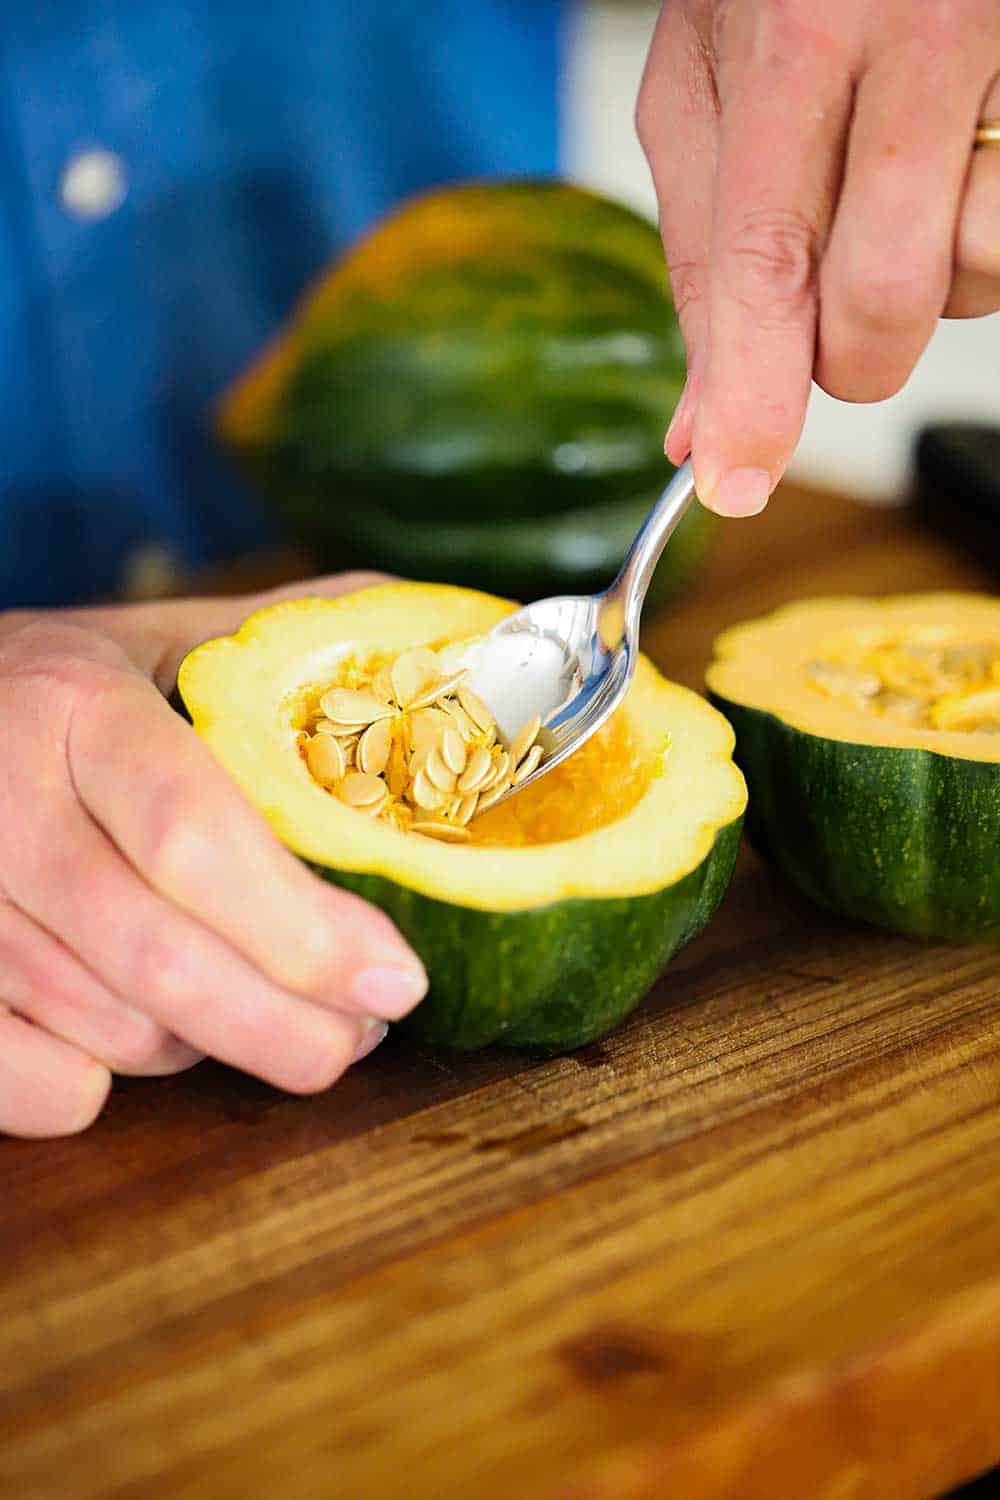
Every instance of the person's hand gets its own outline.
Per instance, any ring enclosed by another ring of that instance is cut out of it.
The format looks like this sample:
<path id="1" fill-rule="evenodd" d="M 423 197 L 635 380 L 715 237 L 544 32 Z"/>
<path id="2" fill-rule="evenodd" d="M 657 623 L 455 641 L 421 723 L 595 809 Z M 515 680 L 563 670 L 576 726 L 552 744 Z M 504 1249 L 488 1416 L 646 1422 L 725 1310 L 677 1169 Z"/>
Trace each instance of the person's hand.
<path id="1" fill-rule="evenodd" d="M 177 602 L 110 609 L 0 615 L 0 1132 L 49 1137 L 84 1129 L 102 1109 L 113 1073 L 153 1075 L 178 1071 L 207 1053 L 292 1092 L 323 1090 L 385 1034 L 383 1022 L 406 1014 L 425 993 L 427 976 L 386 916 L 314 875 L 273 836 L 196 734 L 167 702 L 183 652 L 200 640 L 233 630 L 256 606 L 293 593 L 343 592 L 371 580 L 349 575 L 251 598 Z"/>
<path id="2" fill-rule="evenodd" d="M 669 272 L 688 354 L 688 384 L 668 433 L 667 454 L 677 464 L 692 452 L 698 495 L 712 508 L 729 515 L 751 515 L 763 507 L 800 437 L 812 377 L 831 394 L 852 402 L 884 399 L 902 387 L 941 316 L 976 316 L 1000 309 L 1000 150 L 971 150 L 978 120 L 1000 116 L 1000 4 L 993 0 L 675 0 L 667 0 L 659 18 L 639 97 L 636 125 L 654 178 Z"/>

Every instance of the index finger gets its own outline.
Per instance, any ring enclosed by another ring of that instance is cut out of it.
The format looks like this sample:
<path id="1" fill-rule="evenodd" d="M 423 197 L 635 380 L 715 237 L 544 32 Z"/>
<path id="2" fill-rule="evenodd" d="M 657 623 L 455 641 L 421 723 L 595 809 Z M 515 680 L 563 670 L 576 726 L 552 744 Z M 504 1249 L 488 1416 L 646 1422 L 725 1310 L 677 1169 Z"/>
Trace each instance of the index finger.
<path id="1" fill-rule="evenodd" d="M 92 693 L 89 703 L 75 715 L 69 748 L 73 780 L 84 808 L 151 887 L 225 939 L 277 985 L 333 1008 L 394 1020 L 411 1010 L 427 989 L 422 964 L 384 914 L 352 894 L 329 887 L 278 841 L 196 734 L 169 707 L 149 681 L 123 673 Z"/>
<path id="2" fill-rule="evenodd" d="M 707 339 L 706 287 L 712 216 L 712 197 L 715 174 L 718 103 L 706 42 L 699 28 L 703 6 L 667 4 L 661 10 L 647 58 L 637 104 L 636 128 L 649 165 L 657 200 L 660 232 L 665 253 L 673 300 L 686 351 L 687 375 L 684 390 L 670 423 L 665 444 L 666 456 L 677 465 L 688 456 Z"/>
<path id="3" fill-rule="evenodd" d="M 709 340 L 707 364 L 693 435 L 693 461 L 699 497 L 712 508 L 729 515 L 749 515 L 762 509 L 798 441 L 809 396 L 817 330 L 817 270 L 839 183 L 851 97 L 850 74 L 832 41 L 824 37 L 805 6 L 734 5 L 721 42 L 719 77 L 721 122 L 708 303 Z"/>

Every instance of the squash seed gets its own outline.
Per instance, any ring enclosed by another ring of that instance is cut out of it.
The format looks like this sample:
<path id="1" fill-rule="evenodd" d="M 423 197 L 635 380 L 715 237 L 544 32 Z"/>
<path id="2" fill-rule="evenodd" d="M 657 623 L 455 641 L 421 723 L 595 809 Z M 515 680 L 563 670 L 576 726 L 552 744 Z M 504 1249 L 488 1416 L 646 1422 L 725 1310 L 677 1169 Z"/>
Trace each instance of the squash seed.
<path id="1" fill-rule="evenodd" d="M 521 763 L 514 772 L 511 779 L 512 786 L 518 786 L 536 770 L 542 758 L 542 747 L 535 743 Z"/>
<path id="2" fill-rule="evenodd" d="M 347 688 L 336 688 L 325 693 L 320 701 L 320 706 L 327 718 L 346 728 L 364 728 L 379 719 L 392 717 L 393 707 L 381 702 L 371 693 Z"/>
<path id="3" fill-rule="evenodd" d="M 463 797 L 455 799 L 454 812 L 449 807 L 449 815 L 458 825 L 463 826 L 467 825 L 475 814 L 480 795 L 476 792 L 472 792 Z"/>
<path id="4" fill-rule="evenodd" d="M 912 726 L 918 726 L 926 720 L 926 704 L 921 700 L 884 690 L 873 702 L 874 706 L 883 717 Z"/>
<path id="5" fill-rule="evenodd" d="M 995 719 L 1000 711 L 1000 688 L 995 687 L 965 695 L 955 695 L 944 697 L 934 704 L 931 710 L 931 717 L 934 727 L 942 730 L 963 729 L 978 729 L 981 722 Z"/>
<path id="6" fill-rule="evenodd" d="M 458 779 L 457 788 L 461 793 L 466 794 L 479 790 L 483 783 L 492 771 L 492 760 L 489 750 L 484 747 L 477 747 L 470 756 L 464 773 Z"/>
<path id="7" fill-rule="evenodd" d="M 483 813 L 496 804 L 506 793 L 510 787 L 510 778 L 507 779 L 493 786 L 479 798 L 478 813 Z"/>
<path id="8" fill-rule="evenodd" d="M 465 669 L 463 664 L 467 651 L 467 645 L 457 642 L 440 647 L 435 653 L 438 673 L 443 678 L 448 678 Z"/>
<path id="9" fill-rule="evenodd" d="M 429 777 L 426 768 L 419 770 L 413 780 L 411 791 L 411 799 L 418 807 L 428 811 L 437 811 L 444 807 L 448 799 L 448 794 L 435 786 Z"/>
<path id="10" fill-rule="evenodd" d="M 534 745 L 541 728 L 541 718 L 536 715 L 526 722 L 519 731 L 511 745 L 509 753 L 512 766 L 517 767 Z"/>
<path id="11" fill-rule="evenodd" d="M 357 764 L 361 772 L 378 776 L 384 772 L 387 766 L 393 742 L 392 720 L 388 719 L 381 719 L 370 725 L 359 739 L 356 752 Z"/>
<path id="12" fill-rule="evenodd" d="M 322 734 L 309 740 L 306 747 L 306 758 L 309 771 L 313 778 L 323 786 L 329 786 L 341 781 L 345 774 L 346 764 L 343 752 L 337 740 L 330 735 Z"/>
<path id="13" fill-rule="evenodd" d="M 411 777 L 415 777 L 420 770 L 426 769 L 430 757 L 437 749 L 436 744 L 430 743 L 413 752 L 409 759 L 409 769 Z"/>
<path id="14" fill-rule="evenodd" d="M 360 771 L 353 771 L 346 776 L 339 789 L 339 796 L 349 806 L 360 809 L 381 804 L 387 794 L 387 789 L 380 777 Z"/>
<path id="15" fill-rule="evenodd" d="M 480 784 L 479 791 L 485 792 L 509 777 L 510 767 L 510 758 L 507 752 L 501 751 L 493 758 L 490 774 L 484 782 Z"/>
<path id="16" fill-rule="evenodd" d="M 453 721 L 463 739 L 468 743 L 476 740 L 481 733 L 473 721 L 457 701 L 449 700 L 443 707 Z"/>
<path id="17" fill-rule="evenodd" d="M 417 647 L 402 654 L 391 664 L 390 675 L 394 696 L 401 709 L 408 709 L 424 693 L 430 684 L 439 681 L 438 665 L 435 654 L 425 647 Z M 426 700 L 430 703 L 434 701 L 433 697 Z"/>
<path id="18" fill-rule="evenodd" d="M 374 819 L 380 815 L 388 803 L 389 799 L 388 791 L 384 787 L 384 796 L 377 801 L 354 808 L 352 810 Z"/>
<path id="19" fill-rule="evenodd" d="M 873 672 L 855 672 L 825 661 L 811 661 L 806 668 L 807 674 L 816 686 L 831 696 L 854 696 L 862 698 L 874 697 L 882 688 L 882 680 Z"/>
<path id="20" fill-rule="evenodd" d="M 469 842 L 470 836 L 466 828 L 445 821 L 434 819 L 415 819 L 411 826 L 413 832 L 434 838 L 442 842 L 455 844 Z"/>
<path id="21" fill-rule="evenodd" d="M 464 666 L 447 673 L 438 679 L 437 699 L 454 697 L 459 686 L 463 684 L 468 675 L 468 668 Z"/>
<path id="22" fill-rule="evenodd" d="M 390 705 L 395 701 L 391 675 L 389 664 L 387 663 L 377 670 L 370 684 L 370 692 L 380 701 Z"/>
<path id="23" fill-rule="evenodd" d="M 467 764 L 468 754 L 463 740 L 456 727 L 447 727 L 442 734 L 439 749 L 442 759 L 449 770 L 456 776 L 461 775 Z"/>
<path id="24" fill-rule="evenodd" d="M 495 730 L 495 726 L 492 713 L 482 698 L 469 687 L 463 684 L 457 688 L 457 695 L 460 705 L 482 733 L 486 733 L 491 729 Z"/>
<path id="25" fill-rule="evenodd" d="M 989 679 L 996 659 L 996 652 L 993 647 L 985 645 L 969 645 L 945 649 L 941 654 L 941 665 L 944 673 L 957 675 L 965 679 Z"/>
<path id="26" fill-rule="evenodd" d="M 440 790 L 449 794 L 453 794 L 456 788 L 456 775 L 447 766 L 440 752 L 439 748 L 435 746 L 430 751 L 427 758 L 425 767 L 426 773 L 432 784 Z"/>
<path id="27" fill-rule="evenodd" d="M 412 746 L 416 750 L 439 742 L 446 731 L 454 727 L 450 716 L 440 708 L 429 706 L 407 714 Z"/>
<path id="28" fill-rule="evenodd" d="M 436 679 L 427 686 L 425 690 L 410 702 L 408 707 L 412 712 L 431 705 L 454 692 L 460 681 L 467 675 L 465 669 L 446 680 Z"/>

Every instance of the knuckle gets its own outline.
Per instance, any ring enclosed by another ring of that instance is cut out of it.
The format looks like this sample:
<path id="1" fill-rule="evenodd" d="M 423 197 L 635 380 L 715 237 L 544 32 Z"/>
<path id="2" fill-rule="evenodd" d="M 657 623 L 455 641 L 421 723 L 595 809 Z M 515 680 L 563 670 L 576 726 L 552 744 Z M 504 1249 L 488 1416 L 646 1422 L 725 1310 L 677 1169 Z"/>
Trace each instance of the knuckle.
<path id="1" fill-rule="evenodd" d="M 798 314 L 808 302 L 813 292 L 818 262 L 817 236 L 814 227 L 806 216 L 796 211 L 759 210 L 746 214 L 731 236 L 728 253 L 736 274 L 737 294 L 742 305 L 755 314 Z"/>
<path id="2" fill-rule="evenodd" d="M 669 276 L 672 296 L 678 317 L 683 319 L 704 302 L 704 290 L 700 268 L 695 261 L 675 261 L 669 265 Z"/>
<path id="3" fill-rule="evenodd" d="M 941 61 L 954 53 L 956 36 L 973 42 L 979 35 L 985 43 L 996 38 L 996 17 L 990 0 L 940 0 L 912 8 L 912 21 L 908 18 L 909 39 L 906 50 L 910 53 L 922 53 L 931 69 L 940 76 Z"/>
<path id="4" fill-rule="evenodd" d="M 190 888 L 202 880 L 211 860 L 212 844 L 202 828 L 201 798 L 185 778 L 163 779 L 154 789 L 150 799 L 151 810 L 144 832 L 144 846 L 139 855 L 140 863 L 154 887 L 169 894 Z"/>
<path id="5" fill-rule="evenodd" d="M 152 932 L 144 935 L 136 944 L 132 954 L 131 973 L 132 995 L 128 997 L 133 1003 L 152 1009 L 156 1017 L 171 1017 L 188 1012 L 205 991 L 204 976 L 199 974 L 197 961 L 189 946 L 162 932 Z"/>
<path id="6" fill-rule="evenodd" d="M 110 641 L 106 641 L 84 627 L 70 620 L 36 612 L 13 612 L 3 617 L 3 629 L 0 635 L 0 660 L 22 670 L 44 667 L 52 671 L 67 672 L 108 668 L 117 662 L 117 650 Z"/>
<path id="7" fill-rule="evenodd" d="M 293 952 L 285 953 L 282 962 L 282 972 L 277 976 L 291 991 L 317 999 L 324 999 L 337 992 L 342 975 L 344 956 L 344 944 L 339 922 L 314 921 L 303 924 L 302 939 Z"/>
<path id="8" fill-rule="evenodd" d="M 5 649 L 15 648 L 21 652 L 29 654 L 57 650 L 65 645 L 67 634 L 71 634 L 75 645 L 77 633 L 72 627 L 68 628 L 56 618 L 43 612 L 15 610 L 6 612 L 2 615 L 3 639 Z"/>
<path id="9" fill-rule="evenodd" d="M 90 695 L 95 686 L 95 675 L 92 665 L 48 645 L 43 651 L 36 646 L 18 648 L 10 641 L 0 658 L 0 669 L 7 684 L 21 696 L 39 705 L 46 714 L 67 708 L 83 700 L 91 700 Z"/>
<path id="10" fill-rule="evenodd" d="M 343 990 L 346 968 L 361 955 L 378 950 L 390 955 L 398 946 L 399 936 L 389 916 L 350 892 L 322 887 L 308 893 L 309 905 L 304 902 L 300 938 L 293 951 L 284 955 L 275 976 L 289 990 L 323 1002 L 344 1005 Z"/>
<path id="11" fill-rule="evenodd" d="M 768 29 L 776 38 L 794 40 L 800 44 L 812 40 L 814 48 L 817 35 L 817 16 L 815 0 L 764 0 L 757 13 L 766 18 Z"/>

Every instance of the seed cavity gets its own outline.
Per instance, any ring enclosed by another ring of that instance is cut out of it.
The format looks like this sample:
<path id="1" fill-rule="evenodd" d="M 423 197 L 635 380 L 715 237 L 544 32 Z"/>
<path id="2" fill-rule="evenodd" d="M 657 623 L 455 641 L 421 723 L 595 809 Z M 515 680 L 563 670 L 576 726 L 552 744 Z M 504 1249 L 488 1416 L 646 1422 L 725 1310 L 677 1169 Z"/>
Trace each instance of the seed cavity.
<path id="1" fill-rule="evenodd" d="M 319 696 L 316 707 L 296 741 L 313 781 L 353 810 L 440 842 L 459 844 L 469 841 L 468 825 L 534 772 L 543 759 L 538 716 L 524 723 L 508 747 L 501 743 L 492 713 L 483 699 L 468 686 L 461 659 L 464 648 L 458 644 L 436 651 L 418 646 L 365 672 L 351 671 L 347 682 L 330 686 Z"/>
<path id="2" fill-rule="evenodd" d="M 1000 646 L 991 643 L 895 640 L 844 650 L 807 662 L 803 670 L 810 685 L 827 696 L 876 716 L 887 722 L 911 728 L 974 733 L 1000 733 Z"/>

